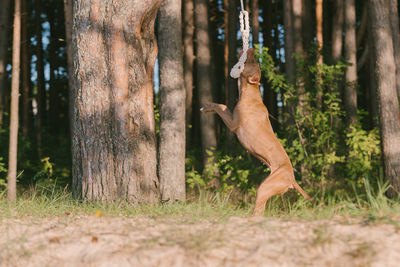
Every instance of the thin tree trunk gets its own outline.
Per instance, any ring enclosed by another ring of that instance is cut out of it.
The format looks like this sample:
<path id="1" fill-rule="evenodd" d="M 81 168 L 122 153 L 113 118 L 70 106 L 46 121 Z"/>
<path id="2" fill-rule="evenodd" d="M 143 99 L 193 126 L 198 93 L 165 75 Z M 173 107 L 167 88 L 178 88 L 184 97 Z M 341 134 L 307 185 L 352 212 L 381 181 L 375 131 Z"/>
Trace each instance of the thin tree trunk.
<path id="1" fill-rule="evenodd" d="M 302 32 L 303 34 L 303 43 L 304 49 L 306 53 L 309 53 L 313 43 L 314 35 L 314 30 L 313 9 L 313 0 L 302 0 L 303 10 L 302 22 L 303 28 Z"/>
<path id="2" fill-rule="evenodd" d="M 323 0 L 316 0 L 316 35 L 318 50 L 317 64 L 321 65 L 323 64 L 323 60 L 322 51 L 324 45 L 323 38 Z M 316 77 L 318 81 L 317 84 L 317 91 L 316 98 L 317 106 L 320 110 L 322 106 L 323 90 L 321 85 L 322 83 L 321 79 L 322 81 L 320 70 L 318 70 L 317 77 Z"/>
<path id="3" fill-rule="evenodd" d="M 390 0 L 390 15 L 393 39 L 394 55 L 396 67 L 396 84 L 398 97 L 400 97 L 400 38 L 399 21 L 398 4 L 398 0 Z"/>
<path id="4" fill-rule="evenodd" d="M 9 17 L 10 4 L 10 0 L 2 0 L 0 3 L 0 129 L 2 129 L 4 112 L 5 112 L 6 101 L 5 97 L 7 93 L 7 77 L 6 73 L 8 42 Z"/>
<path id="5" fill-rule="evenodd" d="M 49 127 L 52 131 L 56 131 L 58 129 L 57 125 L 58 105 L 58 100 L 57 93 L 58 87 L 56 84 L 56 78 L 55 74 L 56 64 L 56 57 L 55 44 L 57 41 L 57 35 L 54 14 L 48 14 L 48 21 L 50 25 L 50 42 L 48 46 L 49 56 L 48 55 L 50 71 L 49 90 L 49 110 L 48 117 Z"/>
<path id="6" fill-rule="evenodd" d="M 28 29 L 27 16 L 28 18 L 27 4 L 27 0 L 22 0 L 21 7 L 21 21 L 22 25 L 21 32 L 21 54 L 22 52 L 21 60 L 22 88 L 22 133 L 24 136 L 28 136 L 29 130 L 29 120 L 30 122 L 29 113 L 29 103 L 30 105 L 29 96 L 29 83 L 30 75 L 29 60 L 29 56 L 28 45 L 29 41 L 27 27 Z"/>
<path id="7" fill-rule="evenodd" d="M 262 16 L 263 14 L 263 34 L 264 46 L 268 47 L 269 54 L 273 57 L 274 61 L 276 59 L 274 45 L 273 47 L 272 30 L 273 25 L 272 20 L 272 0 L 268 0 L 264 2 L 263 11 Z M 264 87 L 263 101 L 267 107 L 271 118 L 271 123 L 274 129 L 278 128 L 277 127 L 277 123 L 276 102 L 276 95 L 269 82 L 264 78 L 262 78 L 263 87 Z M 277 30 L 275 29 L 275 35 Z"/>
<path id="8" fill-rule="evenodd" d="M 37 151 L 39 159 L 42 157 L 42 133 L 43 121 L 45 110 L 45 105 L 44 71 L 43 58 L 42 35 L 42 28 L 40 15 L 41 13 L 41 0 L 36 0 L 36 57 L 37 63 L 36 61 L 37 81 L 37 110 L 38 110 L 36 118 L 36 133 Z"/>
<path id="9" fill-rule="evenodd" d="M 184 5 L 183 19 L 184 25 L 183 27 L 184 31 L 183 36 L 184 52 L 184 81 L 186 92 L 186 106 L 185 110 L 186 114 L 186 146 L 188 147 L 191 143 L 191 129 L 190 125 L 192 125 L 193 97 L 193 75 L 194 53 L 194 5 L 193 0 L 184 0 L 183 7 Z"/>
<path id="10" fill-rule="evenodd" d="M 343 23 L 344 19 L 343 17 L 344 13 L 343 6 L 343 1 L 345 0 L 334 0 L 334 4 L 335 8 L 334 15 L 332 18 L 333 22 L 332 23 L 332 59 L 334 64 L 338 63 L 339 60 L 342 54 L 343 40 Z"/>
<path id="11" fill-rule="evenodd" d="M 361 20 L 359 28 L 357 32 L 356 41 L 356 45 L 357 49 L 359 48 L 364 38 L 367 28 L 367 24 L 368 14 L 367 9 L 368 11 L 367 4 L 364 4 L 363 7 Z"/>
<path id="12" fill-rule="evenodd" d="M 297 57 L 304 57 L 304 51 L 302 33 L 303 26 L 302 25 L 303 11 L 302 0 L 292 0 L 292 9 L 293 27 L 292 31 L 293 35 L 293 41 L 294 51 L 297 55 Z M 304 114 L 305 89 L 302 79 L 298 77 L 295 82 L 297 94 L 299 98 L 299 102 L 300 114 Z M 295 69 L 297 69 L 296 60 L 294 61 Z"/>
<path id="13" fill-rule="evenodd" d="M 318 64 L 322 64 L 323 62 L 322 52 L 323 44 L 323 0 L 316 0 L 316 36 L 319 54 L 318 55 L 318 61 L 317 59 Z"/>
<path id="14" fill-rule="evenodd" d="M 21 34 L 21 4 L 20 0 L 15 0 L 14 13 L 13 47 L 12 62 L 12 80 L 11 91 L 10 124 L 9 149 L 8 172 L 7 197 L 8 201 L 15 201 L 16 197 L 16 185 L 17 163 L 17 155 L 18 133 L 18 123 L 19 87 L 20 65 L 20 56 Z"/>
<path id="15" fill-rule="evenodd" d="M 158 42 L 159 46 L 160 84 L 160 117 L 159 168 L 160 190 L 162 200 L 185 200 L 186 196 L 185 191 L 185 89 L 183 85 L 183 67 L 182 34 L 181 0 L 165 0 L 159 10 Z"/>
<path id="16" fill-rule="evenodd" d="M 74 94 L 73 96 L 74 91 L 73 58 L 73 49 L 72 38 L 73 16 L 73 0 L 64 0 L 64 7 L 65 27 L 65 31 L 67 52 L 68 86 L 69 88 L 68 93 L 69 99 L 68 97 L 69 102 L 68 107 L 70 121 L 73 117 L 73 104 Z M 72 136 L 73 131 L 72 126 L 73 128 L 73 123 L 70 123 L 70 135 Z"/>
<path id="17" fill-rule="evenodd" d="M 400 113 L 398 100 L 396 90 L 396 70 L 393 47 L 392 32 L 390 18 L 390 7 L 385 0 L 369 0 L 368 3 L 372 32 L 372 38 L 375 50 L 375 76 L 377 81 L 380 109 L 380 119 L 382 142 L 385 178 L 386 177 L 392 187 L 388 192 L 388 196 L 396 196 L 400 191 Z"/>
<path id="18" fill-rule="evenodd" d="M 369 48 L 368 69 L 368 75 L 369 79 L 368 81 L 370 100 L 369 105 L 369 109 L 371 121 L 371 125 L 375 128 L 380 127 L 379 122 L 379 111 L 378 100 L 377 83 L 375 75 L 375 58 L 376 60 L 375 49 L 373 43 L 372 28 L 370 24 L 370 17 L 368 20 L 368 44 Z"/>
<path id="19" fill-rule="evenodd" d="M 345 72 L 345 80 L 346 84 L 345 87 L 344 102 L 346 111 L 347 125 L 351 125 L 357 121 L 357 77 L 356 46 L 356 17 L 355 0 L 346 0 L 344 5 L 345 29 L 345 57 L 346 61 L 350 64 L 347 68 Z"/>
<path id="20" fill-rule="evenodd" d="M 296 54 L 297 52 L 300 56 L 304 55 L 303 39 L 302 34 L 303 24 L 302 26 L 303 10 L 302 0 L 292 0 L 292 8 L 293 24 L 293 28 L 292 32 L 293 34 L 294 50 Z"/>
<path id="21" fill-rule="evenodd" d="M 195 30 L 197 45 L 196 44 L 197 84 L 197 89 L 200 107 L 207 103 L 213 101 L 212 92 L 212 83 L 210 79 L 211 75 L 210 70 L 211 64 L 210 41 L 208 27 L 208 18 L 207 1 L 203 0 L 195 0 Z M 200 115 L 202 148 L 203 152 L 203 165 L 205 166 L 209 163 L 210 155 L 206 152 L 216 147 L 216 138 L 215 117 L 208 114 L 201 113 Z"/>
<path id="22" fill-rule="evenodd" d="M 259 42 L 259 30 L 260 26 L 259 19 L 259 0 L 252 0 L 251 3 L 251 20 L 252 30 L 253 46 L 254 48 L 254 44 L 258 44 Z"/>
<path id="23" fill-rule="evenodd" d="M 228 40 L 229 34 L 229 0 L 223 0 L 224 8 L 224 75 L 225 83 L 224 87 L 225 91 L 224 98 L 226 105 L 228 102 L 228 94 L 229 90 L 228 86 L 229 70 L 228 59 L 229 61 L 229 38 Z"/>
<path id="24" fill-rule="evenodd" d="M 75 197 L 91 200 L 100 200 L 125 199 L 137 203 L 154 203 L 159 200 L 158 181 L 156 169 L 157 159 L 155 141 L 155 126 L 153 100 L 153 77 L 155 61 L 157 56 L 157 45 L 154 33 L 154 23 L 161 0 L 96 0 L 92 1 L 76 0 L 74 7 L 74 30 L 73 28 L 75 79 L 74 83 L 72 127 L 73 191 Z"/>
<path id="25" fill-rule="evenodd" d="M 292 0 L 284 0 L 283 2 L 284 24 L 284 34 L 285 56 L 285 64 L 286 74 L 293 83 L 294 83 L 296 64 L 295 60 L 293 57 L 293 53 L 295 52 L 294 45 L 294 39 L 293 30 L 292 7 Z"/>
<path id="26" fill-rule="evenodd" d="M 226 17 L 227 19 L 227 23 L 225 27 L 226 34 L 225 37 L 225 47 L 226 51 L 225 68 L 225 103 L 232 111 L 237 101 L 238 95 L 237 80 L 232 78 L 230 75 L 230 71 L 236 63 L 237 59 L 237 35 L 238 11 L 237 13 L 238 1 L 236 0 L 230 0 L 225 2 L 226 6 L 225 8 L 227 11 Z M 225 128 L 226 132 L 227 140 L 226 144 L 227 144 L 228 151 L 232 152 L 235 147 L 236 138 L 234 134 Z"/>
<path id="27" fill-rule="evenodd" d="M 236 36 L 237 31 L 238 11 L 237 13 L 238 1 L 236 0 L 230 0 L 228 10 L 228 34 L 227 38 L 228 42 L 228 65 L 227 86 L 228 94 L 227 103 L 228 107 L 232 110 L 237 100 L 238 96 L 238 92 L 237 83 L 236 79 L 233 79 L 229 74 L 232 67 L 236 64 L 237 58 L 237 34 Z"/>

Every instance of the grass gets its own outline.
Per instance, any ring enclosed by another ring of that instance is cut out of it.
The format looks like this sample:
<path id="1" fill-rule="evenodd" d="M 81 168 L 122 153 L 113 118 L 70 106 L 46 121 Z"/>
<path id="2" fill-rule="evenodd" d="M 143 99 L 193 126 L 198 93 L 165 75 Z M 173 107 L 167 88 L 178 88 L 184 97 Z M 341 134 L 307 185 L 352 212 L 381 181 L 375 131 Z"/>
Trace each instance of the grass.
<path id="1" fill-rule="evenodd" d="M 110 216 L 148 216 L 156 218 L 172 217 L 195 220 L 200 219 L 212 219 L 223 220 L 232 216 L 251 216 L 252 204 L 247 204 L 240 206 L 232 204 L 230 196 L 202 191 L 194 200 L 170 204 L 152 205 L 135 205 L 125 201 L 99 202 L 88 202 L 75 200 L 67 188 L 61 190 L 54 186 L 48 187 L 37 187 L 27 190 L 19 197 L 15 203 L 9 203 L 6 199 L 6 191 L 0 192 L 0 220 L 4 218 L 17 218 L 26 216 L 39 217 L 51 217 L 75 215 Z M 388 187 L 380 183 L 376 190 L 372 189 L 366 180 L 365 185 L 365 192 L 361 194 L 355 192 L 351 195 L 333 196 L 327 195 L 324 200 L 315 199 L 312 204 L 291 191 L 283 200 L 279 197 L 275 197 L 267 202 L 265 216 L 270 217 L 279 217 L 283 219 L 296 218 L 307 220 L 328 219 L 336 216 L 349 217 L 363 217 L 367 224 L 383 221 L 393 224 L 400 229 L 397 217 L 400 212 L 400 204 L 398 200 L 388 199 L 384 193 Z"/>

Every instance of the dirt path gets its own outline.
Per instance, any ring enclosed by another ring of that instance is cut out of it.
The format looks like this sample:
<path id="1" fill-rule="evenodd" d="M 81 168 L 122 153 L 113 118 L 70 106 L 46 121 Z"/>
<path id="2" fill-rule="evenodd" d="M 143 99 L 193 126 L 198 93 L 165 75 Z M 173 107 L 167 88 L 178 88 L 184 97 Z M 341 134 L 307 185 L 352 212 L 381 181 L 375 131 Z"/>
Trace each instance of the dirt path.
<path id="1" fill-rule="evenodd" d="M 340 219 L 334 220 L 324 220 L 309 222 L 296 219 L 287 220 L 264 218 L 253 219 L 234 217 L 221 221 L 200 219 L 176 218 L 122 217 L 67 216 L 53 219 L 43 218 L 3 219 L 0 223 L 0 266 L 7 266 L 222 266 L 400 266 L 400 238 L 399 221 L 371 223 L 367 220 L 360 221 Z"/>

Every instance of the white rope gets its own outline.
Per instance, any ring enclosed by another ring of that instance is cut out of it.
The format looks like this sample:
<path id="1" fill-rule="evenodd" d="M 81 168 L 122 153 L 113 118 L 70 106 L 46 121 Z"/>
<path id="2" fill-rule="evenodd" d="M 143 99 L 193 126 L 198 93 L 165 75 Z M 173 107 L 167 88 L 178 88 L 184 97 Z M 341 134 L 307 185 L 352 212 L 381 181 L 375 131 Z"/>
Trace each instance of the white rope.
<path id="1" fill-rule="evenodd" d="M 239 59 L 238 63 L 232 67 L 230 74 L 232 78 L 239 78 L 241 73 L 242 72 L 244 68 L 244 64 L 247 58 L 247 51 L 249 47 L 249 34 L 250 30 L 249 23 L 249 17 L 248 12 L 244 10 L 243 1 L 244 0 L 241 0 L 241 7 L 242 9 L 239 16 L 240 24 L 240 31 L 242 36 L 243 46 L 243 52 Z"/>

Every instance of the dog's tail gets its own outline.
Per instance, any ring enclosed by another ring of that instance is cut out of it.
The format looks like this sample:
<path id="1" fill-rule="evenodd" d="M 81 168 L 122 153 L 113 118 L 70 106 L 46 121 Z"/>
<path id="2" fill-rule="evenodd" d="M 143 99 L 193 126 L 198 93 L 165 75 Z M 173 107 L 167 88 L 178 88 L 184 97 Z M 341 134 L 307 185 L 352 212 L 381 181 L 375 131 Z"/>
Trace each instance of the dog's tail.
<path id="1" fill-rule="evenodd" d="M 296 190 L 305 198 L 310 201 L 311 201 L 311 197 L 296 183 L 298 182 L 294 182 L 294 184 L 293 185 Z"/>

